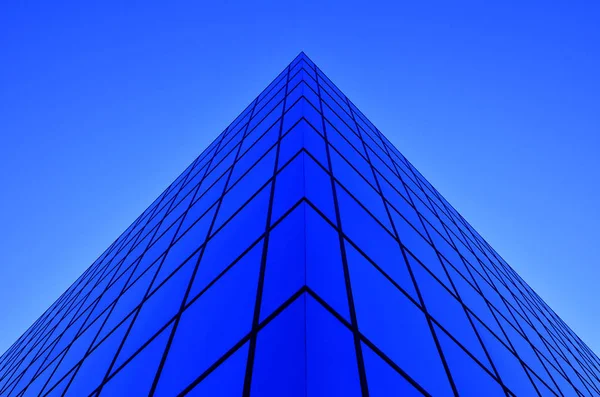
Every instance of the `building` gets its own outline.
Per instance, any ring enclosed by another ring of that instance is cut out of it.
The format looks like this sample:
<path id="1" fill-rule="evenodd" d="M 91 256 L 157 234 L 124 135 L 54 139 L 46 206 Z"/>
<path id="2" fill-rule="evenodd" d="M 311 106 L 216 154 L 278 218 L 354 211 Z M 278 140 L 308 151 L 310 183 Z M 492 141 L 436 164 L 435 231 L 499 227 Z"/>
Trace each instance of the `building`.
<path id="1" fill-rule="evenodd" d="M 301 53 L 81 276 L 0 359 L 0 396 L 178 396 L 394 396 L 398 395 L 467 396 L 600 396 L 600 360 L 391 144 L 305 54 Z"/>

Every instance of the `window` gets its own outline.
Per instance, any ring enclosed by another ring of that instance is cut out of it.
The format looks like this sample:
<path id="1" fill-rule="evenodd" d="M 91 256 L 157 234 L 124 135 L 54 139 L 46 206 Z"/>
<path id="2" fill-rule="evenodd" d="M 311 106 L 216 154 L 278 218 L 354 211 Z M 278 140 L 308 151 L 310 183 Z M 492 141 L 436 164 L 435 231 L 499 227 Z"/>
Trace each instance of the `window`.
<path id="1" fill-rule="evenodd" d="M 176 395 L 202 374 L 218 359 L 225 354 L 250 331 L 254 311 L 259 269 L 259 263 L 255 261 L 243 261 L 229 271 L 185 310 L 182 314 L 166 359 L 156 390 L 157 395 Z"/>
<path id="2" fill-rule="evenodd" d="M 432 395 L 439 396 L 452 396 L 452 391 L 424 313 L 372 266 L 358 255 L 348 253 L 348 262 L 358 325 L 358 330 L 413 379 Z"/>

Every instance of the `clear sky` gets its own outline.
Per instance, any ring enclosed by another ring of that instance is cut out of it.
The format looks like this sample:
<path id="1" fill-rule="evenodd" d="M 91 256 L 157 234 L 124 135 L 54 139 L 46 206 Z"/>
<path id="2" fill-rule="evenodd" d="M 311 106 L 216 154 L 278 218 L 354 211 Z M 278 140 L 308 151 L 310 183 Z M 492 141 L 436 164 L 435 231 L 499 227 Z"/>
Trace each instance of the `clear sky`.
<path id="1" fill-rule="evenodd" d="M 598 354 L 600 350 L 600 262 L 598 258 L 600 213 L 600 7 L 597 1 L 490 1 L 334 2 L 311 0 L 268 2 L 179 2 L 95 2 L 2 2 L 0 9 L 0 352 L 4 351 L 301 50 L 305 51 L 550 305 Z"/>

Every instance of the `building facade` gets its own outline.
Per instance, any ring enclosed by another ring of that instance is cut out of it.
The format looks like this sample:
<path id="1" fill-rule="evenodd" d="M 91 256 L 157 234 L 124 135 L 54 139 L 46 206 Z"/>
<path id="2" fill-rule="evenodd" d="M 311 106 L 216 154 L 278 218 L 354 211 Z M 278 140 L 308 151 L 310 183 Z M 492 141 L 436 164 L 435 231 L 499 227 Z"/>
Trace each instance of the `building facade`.
<path id="1" fill-rule="evenodd" d="M 424 396 L 600 396 L 600 360 L 345 96 L 302 52 L 0 358 L 0 396 Z"/>

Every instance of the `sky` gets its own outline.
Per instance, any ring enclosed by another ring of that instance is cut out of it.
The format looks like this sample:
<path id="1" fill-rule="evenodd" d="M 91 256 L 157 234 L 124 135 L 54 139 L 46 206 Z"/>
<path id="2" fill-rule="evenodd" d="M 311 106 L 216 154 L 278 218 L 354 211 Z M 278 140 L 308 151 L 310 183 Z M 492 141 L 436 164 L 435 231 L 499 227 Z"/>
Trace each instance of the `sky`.
<path id="1" fill-rule="evenodd" d="M 0 8 L 0 198 L 0 353 L 6 350 L 168 185 L 302 49 L 313 60 L 594 351 L 600 354 L 600 261 L 597 254 L 600 238 L 600 73 L 600 5 L 595 1 L 407 2 L 307 1 L 280 2 L 162 2 L 2 2 Z"/>

